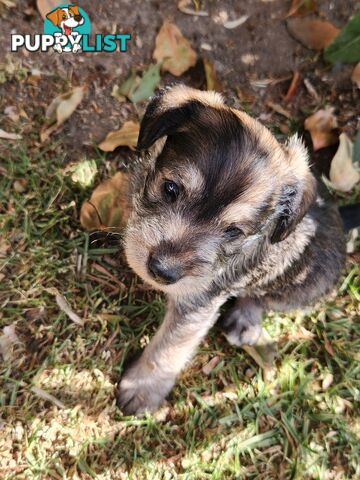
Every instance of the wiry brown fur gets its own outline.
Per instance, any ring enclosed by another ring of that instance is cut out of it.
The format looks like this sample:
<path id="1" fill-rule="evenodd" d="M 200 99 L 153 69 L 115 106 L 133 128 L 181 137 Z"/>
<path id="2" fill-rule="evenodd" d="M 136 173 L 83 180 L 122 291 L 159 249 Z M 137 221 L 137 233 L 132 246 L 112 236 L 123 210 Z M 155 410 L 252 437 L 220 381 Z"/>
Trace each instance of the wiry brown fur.
<path id="1" fill-rule="evenodd" d="M 284 145 L 279 144 L 266 128 L 246 114 L 227 107 L 221 96 L 213 92 L 202 92 L 182 86 L 177 86 L 160 93 L 149 105 L 141 126 L 138 147 L 141 161 L 134 175 L 133 209 L 126 233 L 125 250 L 129 264 L 145 281 L 168 294 L 168 307 L 163 324 L 138 361 L 126 370 L 120 383 L 118 396 L 119 404 L 125 412 L 134 413 L 156 409 L 173 386 L 176 376 L 193 354 L 197 346 L 217 319 L 220 306 L 230 297 L 237 297 L 236 303 L 223 322 L 225 334 L 230 342 L 237 345 L 256 342 L 261 332 L 260 321 L 262 312 L 271 309 L 283 310 L 305 306 L 327 293 L 337 281 L 344 261 L 344 242 L 340 219 L 335 205 L 328 200 L 323 201 L 321 190 L 309 168 L 307 150 L 295 135 Z M 165 194 L 165 181 L 178 185 L 178 194 L 175 199 Z"/>

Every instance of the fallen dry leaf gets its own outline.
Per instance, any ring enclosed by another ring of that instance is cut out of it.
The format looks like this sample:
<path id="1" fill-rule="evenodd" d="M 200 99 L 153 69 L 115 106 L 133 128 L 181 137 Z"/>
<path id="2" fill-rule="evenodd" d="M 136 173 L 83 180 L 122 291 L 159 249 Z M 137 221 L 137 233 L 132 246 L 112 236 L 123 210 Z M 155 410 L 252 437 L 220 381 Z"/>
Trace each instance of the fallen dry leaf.
<path id="1" fill-rule="evenodd" d="M 242 16 L 234 20 L 230 20 L 224 22 L 223 25 L 226 29 L 234 29 L 245 23 L 248 20 L 249 16 L 250 15 L 242 15 Z"/>
<path id="2" fill-rule="evenodd" d="M 294 38 L 303 44 L 307 48 L 320 51 L 327 47 L 336 37 L 340 30 L 330 23 L 331 22 L 310 17 L 306 17 L 304 18 L 291 18 L 287 20 L 287 26 L 290 33 Z"/>
<path id="3" fill-rule="evenodd" d="M 220 357 L 218 355 L 214 357 L 209 361 L 209 362 L 202 367 L 202 371 L 205 375 L 209 375 L 219 362 L 220 361 Z"/>
<path id="4" fill-rule="evenodd" d="M 84 188 L 89 187 L 93 182 L 97 173 L 97 166 L 95 160 L 89 160 L 85 159 L 70 167 L 69 169 L 72 173 L 71 176 L 71 180 L 75 183 L 79 185 Z"/>
<path id="5" fill-rule="evenodd" d="M 38 10 L 40 13 L 43 19 L 45 19 L 46 15 L 53 9 L 59 5 L 65 3 L 60 0 L 37 0 L 36 2 Z"/>
<path id="6" fill-rule="evenodd" d="M 20 341 L 16 333 L 16 323 L 12 324 L 4 327 L 2 335 L 0 335 L 0 353 L 4 360 L 6 361 L 11 358 L 12 348 L 15 344 L 20 343 Z"/>
<path id="7" fill-rule="evenodd" d="M 58 292 L 55 296 L 55 298 L 56 302 L 60 309 L 67 315 L 70 320 L 79 325 L 84 325 L 84 320 L 79 317 L 71 308 L 64 296 L 59 293 Z"/>
<path id="8" fill-rule="evenodd" d="M 191 67 L 195 65 L 197 57 L 196 53 L 191 46 L 190 42 L 184 37 L 177 26 L 165 20 L 156 38 L 155 45 L 155 49 L 152 57 L 160 64 L 162 69 L 171 73 L 176 76 L 180 76 Z"/>
<path id="9" fill-rule="evenodd" d="M 9 119 L 15 123 L 18 123 L 20 119 L 20 114 L 19 116 L 18 109 L 14 106 L 8 106 L 4 109 L 4 113 Z"/>
<path id="10" fill-rule="evenodd" d="M 18 140 L 22 138 L 22 136 L 18 134 L 12 133 L 7 132 L 2 129 L 0 129 L 0 139 L 13 140 Z"/>
<path id="11" fill-rule="evenodd" d="M 275 369 L 274 365 L 274 361 L 276 357 L 277 353 L 277 348 L 276 343 L 264 328 L 256 345 L 254 346 L 243 345 L 242 347 L 254 360 L 263 370 L 264 378 L 265 381 L 269 380 L 274 374 Z"/>
<path id="12" fill-rule="evenodd" d="M 360 63 L 358 63 L 355 67 L 352 73 L 351 78 L 352 82 L 356 84 L 359 89 L 360 87 Z"/>
<path id="13" fill-rule="evenodd" d="M 7 8 L 12 8 L 16 7 L 16 0 L 0 0 L 0 4 L 2 4 Z"/>
<path id="14" fill-rule="evenodd" d="M 113 131 L 109 133 L 106 137 L 98 146 L 101 150 L 108 152 L 112 151 L 116 148 L 120 146 L 126 146 L 134 150 L 137 144 L 140 126 L 138 122 L 128 121 L 123 124 L 123 125 L 119 130 Z"/>
<path id="15" fill-rule="evenodd" d="M 21 179 L 18 179 L 14 181 L 13 186 L 14 190 L 18 193 L 21 193 L 25 192 L 29 181 L 24 178 Z"/>
<path id="16" fill-rule="evenodd" d="M 293 73 L 293 77 L 290 85 L 286 94 L 284 98 L 284 101 L 289 102 L 295 95 L 297 91 L 300 84 L 300 74 L 297 70 Z"/>
<path id="17" fill-rule="evenodd" d="M 152 96 L 161 79 L 160 74 L 160 65 L 156 64 L 151 64 L 143 73 L 142 77 L 138 76 L 135 72 L 132 72 L 120 86 L 114 85 L 111 95 L 118 99 L 118 101 L 122 102 L 126 101 L 127 98 L 134 103 L 145 100 Z"/>
<path id="18" fill-rule="evenodd" d="M 196 9 L 192 7 L 194 4 L 192 0 L 178 0 L 177 6 L 178 10 L 185 14 L 197 16 L 209 16 L 208 12 L 202 10 Z"/>
<path id="19" fill-rule="evenodd" d="M 303 16 L 315 11 L 317 7 L 316 8 L 316 4 L 315 0 L 292 0 L 292 2 L 288 13 L 286 17 L 297 16 Z"/>
<path id="20" fill-rule="evenodd" d="M 327 108 L 319 110 L 312 115 L 305 119 L 304 125 L 305 129 L 309 131 L 311 135 L 313 146 L 313 150 L 315 151 L 333 144 L 337 142 L 338 138 L 335 131 L 333 130 L 337 128 L 337 120 L 334 114 L 334 107 L 327 107 Z"/>
<path id="21" fill-rule="evenodd" d="M 119 172 L 111 178 L 100 184 L 93 192 L 89 201 L 85 201 L 81 207 L 80 216 L 81 225 L 87 230 L 98 230 L 107 229 L 112 227 L 118 229 L 124 226 L 127 220 L 129 212 L 128 197 L 128 173 Z"/>
<path id="22" fill-rule="evenodd" d="M 315 88 L 311 83 L 310 80 L 305 78 L 304 80 L 304 84 L 308 92 L 314 100 L 315 102 L 320 103 L 321 99 Z"/>
<path id="23" fill-rule="evenodd" d="M 40 134 L 41 141 L 43 142 L 47 140 L 49 136 L 71 116 L 81 102 L 84 96 L 86 89 L 85 85 L 80 87 L 76 87 L 65 93 L 58 96 L 51 102 L 46 111 L 47 124 L 43 128 Z"/>
<path id="24" fill-rule="evenodd" d="M 339 138 L 340 143 L 337 152 L 332 160 L 329 175 L 331 183 L 336 190 L 344 192 L 349 192 L 360 179 L 360 174 L 354 167 L 352 159 L 353 155 L 353 144 L 349 138 L 345 133 L 342 133 Z"/>
<path id="25" fill-rule="evenodd" d="M 217 78 L 214 66 L 209 60 L 205 59 L 203 59 L 203 61 L 205 73 L 207 85 L 207 90 L 221 92 L 223 89 L 221 82 Z"/>
<path id="26" fill-rule="evenodd" d="M 272 109 L 277 113 L 289 119 L 291 119 L 291 113 L 282 107 L 281 105 L 270 100 L 266 101 L 266 103 L 267 107 L 268 106 Z"/>
<path id="27" fill-rule="evenodd" d="M 325 375 L 322 381 L 322 390 L 324 391 L 328 389 L 331 385 L 333 382 L 334 378 L 332 374 L 330 373 L 329 373 Z"/>
<path id="28" fill-rule="evenodd" d="M 0 238 L 0 258 L 5 258 L 10 250 L 11 248 L 11 246 L 9 242 L 3 238 Z"/>

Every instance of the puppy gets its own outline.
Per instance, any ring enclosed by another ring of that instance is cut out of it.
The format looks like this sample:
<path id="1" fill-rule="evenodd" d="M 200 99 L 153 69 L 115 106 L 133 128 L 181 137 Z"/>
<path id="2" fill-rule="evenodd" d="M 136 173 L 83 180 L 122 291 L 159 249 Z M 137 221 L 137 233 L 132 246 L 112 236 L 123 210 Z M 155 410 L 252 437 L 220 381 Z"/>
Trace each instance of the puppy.
<path id="1" fill-rule="evenodd" d="M 162 325 L 139 359 L 125 370 L 118 389 L 118 405 L 127 414 L 156 410 L 173 387 L 176 377 L 193 355 L 197 347 L 217 319 L 221 305 L 231 297 L 236 297 L 236 302 L 223 321 L 224 333 L 232 345 L 255 344 L 261 333 L 260 319 L 263 313 L 270 309 L 283 311 L 306 306 L 328 293 L 336 283 L 345 261 L 344 235 L 337 207 L 324 196 L 322 187 L 310 171 L 307 150 L 296 135 L 284 145 L 280 144 L 266 128 L 243 112 L 227 107 L 218 93 L 199 91 L 180 85 L 163 91 L 150 102 L 143 119 L 138 140 L 139 164 L 134 174 L 132 211 L 125 235 L 125 251 L 129 265 L 149 284 L 167 294 L 167 311 Z"/>

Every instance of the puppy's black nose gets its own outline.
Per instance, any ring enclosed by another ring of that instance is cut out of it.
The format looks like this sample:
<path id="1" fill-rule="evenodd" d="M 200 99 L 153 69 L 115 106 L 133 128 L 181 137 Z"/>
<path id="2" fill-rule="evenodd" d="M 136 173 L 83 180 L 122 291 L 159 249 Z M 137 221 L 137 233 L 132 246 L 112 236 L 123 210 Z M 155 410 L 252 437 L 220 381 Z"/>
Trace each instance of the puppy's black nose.
<path id="1" fill-rule="evenodd" d="M 80 15 L 75 15 L 74 18 L 77 22 L 80 22 L 81 21 L 83 17 Z"/>
<path id="2" fill-rule="evenodd" d="M 164 260 L 160 260 L 155 256 L 150 256 L 148 263 L 148 268 L 151 275 L 157 280 L 161 283 L 168 284 L 173 284 L 181 278 L 181 273 L 179 268 L 173 265 L 169 264 Z"/>

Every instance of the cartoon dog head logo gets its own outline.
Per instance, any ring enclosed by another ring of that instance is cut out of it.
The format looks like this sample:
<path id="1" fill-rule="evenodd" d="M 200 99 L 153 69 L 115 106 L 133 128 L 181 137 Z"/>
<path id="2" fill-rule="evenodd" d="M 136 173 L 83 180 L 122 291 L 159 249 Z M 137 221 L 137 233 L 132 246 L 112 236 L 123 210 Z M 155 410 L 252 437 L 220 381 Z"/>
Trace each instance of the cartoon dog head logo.
<path id="1" fill-rule="evenodd" d="M 91 27 L 89 18 L 85 11 L 77 5 L 69 4 L 61 4 L 47 14 L 44 24 L 44 34 L 50 34 L 56 37 L 56 42 L 54 46 L 54 50 L 60 53 L 65 52 L 71 52 L 75 53 L 82 50 L 81 40 L 83 35 L 89 35 Z"/>

